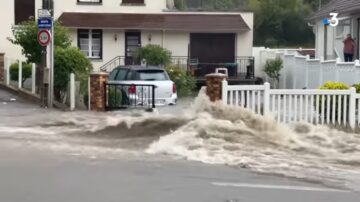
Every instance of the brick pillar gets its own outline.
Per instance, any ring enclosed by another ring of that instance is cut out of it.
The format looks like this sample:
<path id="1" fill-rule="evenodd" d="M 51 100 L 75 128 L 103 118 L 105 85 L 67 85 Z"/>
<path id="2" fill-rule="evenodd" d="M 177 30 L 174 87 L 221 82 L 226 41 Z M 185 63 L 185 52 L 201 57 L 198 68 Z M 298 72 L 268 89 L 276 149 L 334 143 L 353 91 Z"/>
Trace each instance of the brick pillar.
<path id="1" fill-rule="evenodd" d="M 108 80 L 108 73 L 100 72 L 95 72 L 97 73 L 92 73 L 90 76 L 90 109 L 93 111 L 103 112 L 106 111 L 105 106 L 106 108 L 105 98 L 106 94 L 105 89 L 105 84 Z"/>
<path id="2" fill-rule="evenodd" d="M 0 84 L 1 82 L 5 83 L 5 78 L 4 80 L 5 76 L 4 78 L 5 70 L 5 55 L 4 53 L 0 53 Z"/>
<path id="3" fill-rule="evenodd" d="M 222 81 L 225 79 L 227 79 L 227 75 L 218 73 L 213 73 L 215 74 L 209 74 L 205 76 L 206 78 L 207 89 L 206 92 L 207 95 L 213 103 L 214 102 L 222 99 Z"/>

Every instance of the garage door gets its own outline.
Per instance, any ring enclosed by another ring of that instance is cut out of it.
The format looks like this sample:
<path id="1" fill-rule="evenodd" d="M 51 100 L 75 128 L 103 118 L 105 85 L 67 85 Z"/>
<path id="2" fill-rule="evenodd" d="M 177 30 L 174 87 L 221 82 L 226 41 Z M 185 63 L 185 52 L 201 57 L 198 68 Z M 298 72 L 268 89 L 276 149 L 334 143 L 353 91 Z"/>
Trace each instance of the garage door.
<path id="1" fill-rule="evenodd" d="M 220 34 L 198 33 L 191 33 L 190 49 L 191 59 L 197 59 L 201 63 L 233 63 L 235 58 L 235 34 Z"/>

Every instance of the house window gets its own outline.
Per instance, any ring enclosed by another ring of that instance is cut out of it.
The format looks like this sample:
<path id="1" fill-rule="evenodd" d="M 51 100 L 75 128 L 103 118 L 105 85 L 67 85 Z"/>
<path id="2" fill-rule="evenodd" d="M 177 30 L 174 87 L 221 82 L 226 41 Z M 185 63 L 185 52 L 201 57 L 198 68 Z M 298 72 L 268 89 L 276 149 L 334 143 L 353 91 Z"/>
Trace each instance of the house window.
<path id="1" fill-rule="evenodd" d="M 102 57 L 102 30 L 91 30 L 80 29 L 82 30 L 78 30 L 78 46 L 80 49 L 88 58 L 93 59 L 101 59 Z"/>
<path id="2" fill-rule="evenodd" d="M 347 34 L 351 34 L 351 19 L 346 19 L 348 20 L 342 20 L 340 21 L 338 26 L 336 28 L 336 37 L 339 38 L 343 39 Z"/>
<path id="3" fill-rule="evenodd" d="M 77 0 L 78 3 L 80 4 L 84 3 L 82 4 L 101 4 L 102 2 L 102 0 Z"/>
<path id="4" fill-rule="evenodd" d="M 145 0 L 122 0 L 122 4 L 139 4 L 137 5 L 141 4 L 145 4 L 144 1 Z"/>
<path id="5" fill-rule="evenodd" d="M 17 25 L 24 21 L 29 20 L 30 17 L 34 17 L 35 15 L 35 0 L 16 0 L 14 1 L 15 5 L 15 24 Z"/>

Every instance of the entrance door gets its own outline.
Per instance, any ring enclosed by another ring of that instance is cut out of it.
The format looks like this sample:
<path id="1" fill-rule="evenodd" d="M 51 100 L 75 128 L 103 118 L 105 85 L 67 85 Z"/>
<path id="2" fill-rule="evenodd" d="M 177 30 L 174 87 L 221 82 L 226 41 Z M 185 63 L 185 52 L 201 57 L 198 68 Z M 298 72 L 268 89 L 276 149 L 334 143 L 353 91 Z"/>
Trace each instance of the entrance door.
<path id="1" fill-rule="evenodd" d="M 140 46 L 141 48 L 141 33 L 139 32 L 126 32 L 125 35 L 125 65 L 139 65 L 140 63 L 140 61 L 136 60 L 134 57 L 134 55 L 136 51 Z"/>

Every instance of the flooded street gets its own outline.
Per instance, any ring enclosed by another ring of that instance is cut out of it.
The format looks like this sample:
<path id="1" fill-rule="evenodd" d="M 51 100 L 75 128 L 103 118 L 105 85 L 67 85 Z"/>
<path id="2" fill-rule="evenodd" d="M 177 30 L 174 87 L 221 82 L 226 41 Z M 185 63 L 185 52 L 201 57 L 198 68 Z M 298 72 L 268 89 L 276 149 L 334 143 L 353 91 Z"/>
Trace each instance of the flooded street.
<path id="1" fill-rule="evenodd" d="M 190 98 L 181 100 L 178 106 L 160 108 L 152 113 L 137 111 L 99 113 L 85 112 L 62 112 L 55 110 L 40 109 L 35 105 L 29 104 L 18 98 L 12 102 L 13 95 L 0 91 L 0 113 L 2 117 L 0 124 L 0 201 L 110 201 L 285 201 L 358 201 L 360 188 L 360 135 L 346 133 L 324 127 L 301 124 L 294 124 L 289 127 L 278 124 L 272 119 L 258 116 L 240 108 L 226 107 L 210 103 L 202 94 L 194 101 Z"/>

